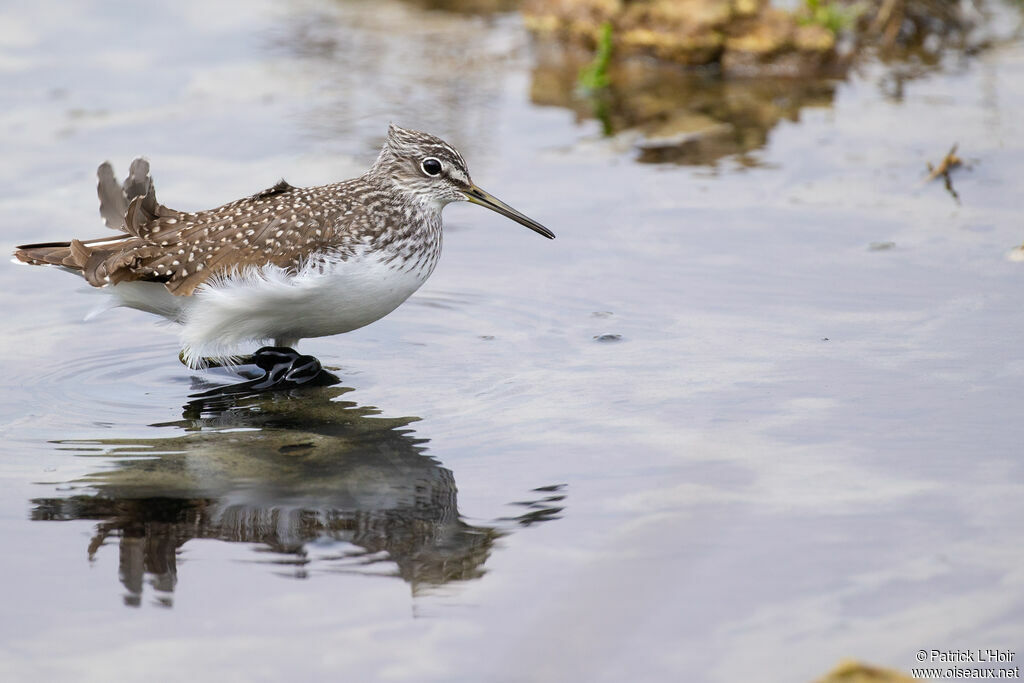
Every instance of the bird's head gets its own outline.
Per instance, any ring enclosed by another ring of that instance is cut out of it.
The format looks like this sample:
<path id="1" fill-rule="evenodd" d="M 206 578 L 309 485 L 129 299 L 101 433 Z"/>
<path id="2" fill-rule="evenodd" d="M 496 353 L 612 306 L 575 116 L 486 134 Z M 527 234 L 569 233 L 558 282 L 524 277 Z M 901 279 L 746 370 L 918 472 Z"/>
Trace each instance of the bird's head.
<path id="1" fill-rule="evenodd" d="M 370 173 L 385 178 L 402 191 L 418 196 L 421 200 L 440 209 L 449 203 L 456 201 L 468 201 L 486 207 L 519 223 L 550 239 L 556 237 L 550 230 L 512 208 L 478 187 L 471 180 L 465 160 L 456 149 L 436 136 L 390 124 L 385 144 Z"/>

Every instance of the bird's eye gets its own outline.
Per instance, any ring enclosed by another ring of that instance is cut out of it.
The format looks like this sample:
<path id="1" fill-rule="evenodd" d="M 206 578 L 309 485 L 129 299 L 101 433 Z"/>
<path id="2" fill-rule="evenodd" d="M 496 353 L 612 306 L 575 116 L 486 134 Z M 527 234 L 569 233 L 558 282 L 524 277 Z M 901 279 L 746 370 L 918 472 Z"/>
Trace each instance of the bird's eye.
<path id="1" fill-rule="evenodd" d="M 427 175 L 432 176 L 436 176 L 440 174 L 442 170 L 442 164 L 438 159 L 431 157 L 427 157 L 421 163 L 421 170 Z"/>

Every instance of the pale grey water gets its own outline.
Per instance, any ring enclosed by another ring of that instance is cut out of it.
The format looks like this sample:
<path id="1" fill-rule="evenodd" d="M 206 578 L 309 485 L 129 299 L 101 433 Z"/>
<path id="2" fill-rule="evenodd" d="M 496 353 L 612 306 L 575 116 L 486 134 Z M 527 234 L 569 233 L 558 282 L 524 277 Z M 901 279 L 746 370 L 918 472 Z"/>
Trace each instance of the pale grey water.
<path id="1" fill-rule="evenodd" d="M 1024 374 L 1020 294 L 1024 265 L 1006 257 L 1024 238 L 1024 42 L 1017 39 L 906 81 L 894 98 L 886 67 L 869 64 L 827 98 L 767 130 L 767 145 L 705 165 L 641 164 L 626 140 L 602 140 L 598 122 L 530 101 L 535 54 L 516 14 L 477 16 L 418 9 L 414 4 L 296 2 L 186 3 L 147 9 L 135 3 L 10 4 L 0 8 L 0 211 L 4 251 L 21 242 L 101 235 L 92 172 L 106 158 L 123 173 L 133 155 L 148 155 L 163 202 L 181 209 L 207 208 L 275 183 L 316 184 L 356 174 L 372 159 L 388 121 L 437 132 L 463 149 L 477 183 L 556 231 L 553 243 L 471 205 L 449 207 L 445 255 L 424 290 L 388 318 L 344 337 L 306 341 L 301 348 L 340 370 L 343 386 L 199 415 L 185 404 L 199 379 L 178 364 L 174 331 L 137 312 L 119 310 L 82 322 L 101 298 L 70 276 L 40 268 L 0 267 L 4 306 L 0 470 L 0 676 L 5 680 L 257 679 L 430 680 L 812 680 L 846 656 L 907 670 L 919 648 L 1024 648 L 1024 490 L 1019 430 Z M 972 167 L 955 175 L 958 205 L 938 183 L 921 186 L 925 160 L 937 161 L 955 140 Z"/>

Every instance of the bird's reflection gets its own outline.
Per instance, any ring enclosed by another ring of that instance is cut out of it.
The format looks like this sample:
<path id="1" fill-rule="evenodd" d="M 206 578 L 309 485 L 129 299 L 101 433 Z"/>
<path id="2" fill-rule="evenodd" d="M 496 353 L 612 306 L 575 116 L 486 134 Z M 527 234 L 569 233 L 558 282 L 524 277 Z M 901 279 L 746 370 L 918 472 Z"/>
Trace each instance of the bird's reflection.
<path id="1" fill-rule="evenodd" d="M 313 573 L 354 572 L 397 575 L 411 585 L 414 594 L 430 586 L 479 578 L 497 539 L 515 528 L 559 517 L 565 496 L 561 486 L 540 486 L 525 504 L 526 513 L 475 527 L 460 518 L 454 475 L 423 451 L 427 439 L 417 438 L 408 425 L 419 418 L 384 418 L 374 409 L 337 399 L 350 389 L 335 387 L 303 388 L 289 393 L 208 395 L 185 406 L 182 420 L 152 426 L 179 430 L 177 435 L 154 439 L 63 442 L 62 447 L 84 456 L 117 457 L 114 468 L 100 470 L 74 483 L 79 495 L 34 499 L 33 520 L 96 520 L 96 530 L 87 550 L 91 559 L 113 538 L 118 538 L 120 579 L 126 591 L 125 604 L 140 605 L 147 577 L 160 603 L 170 605 L 178 577 L 177 560 L 181 546 L 195 538 L 258 544 L 272 564 L 288 575 L 303 578 Z"/>

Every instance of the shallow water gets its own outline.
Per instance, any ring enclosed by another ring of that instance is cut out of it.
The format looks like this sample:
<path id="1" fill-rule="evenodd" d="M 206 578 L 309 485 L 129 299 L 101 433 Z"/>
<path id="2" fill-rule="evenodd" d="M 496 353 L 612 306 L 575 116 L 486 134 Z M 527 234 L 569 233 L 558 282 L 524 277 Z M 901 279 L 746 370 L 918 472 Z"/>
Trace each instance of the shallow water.
<path id="1" fill-rule="evenodd" d="M 301 344 L 343 377 L 341 386 L 204 406 L 188 398 L 224 375 L 190 373 L 178 363 L 174 331 L 135 311 L 115 310 L 82 322 L 102 298 L 68 275 L 40 268 L 0 267 L 3 294 L 0 536 L 4 541 L 0 669 L 4 680 L 133 680 L 169 671 L 199 679 L 596 680 L 812 680 L 846 656 L 907 670 L 919 648 L 1018 648 L 1024 627 L 1024 488 L 1017 425 L 1024 368 L 1018 295 L 1024 269 L 1006 256 L 1024 237 L 1020 200 L 1024 165 L 1024 42 L 1010 38 L 968 60 L 951 57 L 893 85 L 893 67 L 868 62 L 850 80 L 778 93 L 763 84 L 693 86 L 704 116 L 737 132 L 653 155 L 643 139 L 681 139 L 656 127 L 664 96 L 650 109 L 618 101 L 610 139 L 584 102 L 553 98 L 546 51 L 532 47 L 515 14 L 452 13 L 408 3 L 244 2 L 212 19 L 201 2 L 157 8 L 85 3 L 0 10 L 2 245 L 101 234 L 92 170 L 106 158 L 122 173 L 137 153 L 150 157 L 162 201 L 181 209 L 207 208 L 275 183 L 317 184 L 356 174 L 371 161 L 389 120 L 438 133 L 463 150 L 477 183 L 557 232 L 553 243 L 473 206 L 447 208 L 445 256 L 430 282 L 397 312 L 362 331 Z M 952 176 L 959 201 L 923 175 L 956 142 L 969 165 Z"/>

